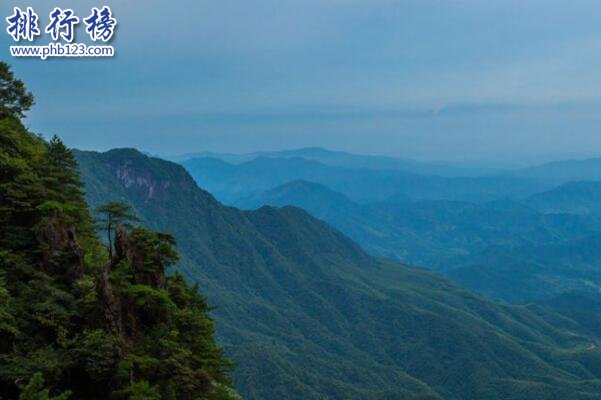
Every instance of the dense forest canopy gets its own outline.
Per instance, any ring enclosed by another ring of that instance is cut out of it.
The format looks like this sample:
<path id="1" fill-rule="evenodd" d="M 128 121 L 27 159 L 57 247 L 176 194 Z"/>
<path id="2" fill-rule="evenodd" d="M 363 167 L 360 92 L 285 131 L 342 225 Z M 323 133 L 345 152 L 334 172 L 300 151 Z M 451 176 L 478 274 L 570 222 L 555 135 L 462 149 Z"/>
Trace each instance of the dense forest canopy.
<path id="1" fill-rule="evenodd" d="M 100 209 L 99 222 L 109 239 L 105 244 L 99 241 L 92 215 L 85 201 L 76 161 L 70 150 L 55 136 L 48 142 L 27 130 L 20 119 L 35 101 L 22 82 L 15 78 L 6 62 L 0 65 L 0 398 L 25 400 L 108 399 L 236 399 L 227 374 L 232 366 L 215 342 L 213 322 L 208 314 L 209 308 L 203 297 L 178 274 L 166 274 L 166 269 L 178 259 L 172 236 L 125 223 L 137 219 L 116 202 Z"/>

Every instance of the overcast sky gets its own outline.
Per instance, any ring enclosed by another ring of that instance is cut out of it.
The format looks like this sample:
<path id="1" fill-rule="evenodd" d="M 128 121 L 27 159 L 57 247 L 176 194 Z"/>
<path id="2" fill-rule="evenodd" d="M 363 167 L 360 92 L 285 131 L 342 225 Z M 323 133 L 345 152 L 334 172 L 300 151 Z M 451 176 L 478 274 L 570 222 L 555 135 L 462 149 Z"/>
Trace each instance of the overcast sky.
<path id="1" fill-rule="evenodd" d="M 601 2 L 593 0 L 404 1 L 382 0 L 160 0 L 91 2 L 87 0 L 63 1 L 33 0 L 29 2 L 2 1 L 2 22 L 16 4 L 33 6 L 45 25 L 52 7 L 72 7 L 80 17 L 88 15 L 92 6 L 110 5 L 119 25 L 113 41 L 118 56 L 109 60 L 13 60 L 7 47 L 14 42 L 2 28 L 0 58 L 12 63 L 17 74 L 24 79 L 38 100 L 27 121 L 32 129 L 45 135 L 58 134 L 71 146 L 97 150 L 128 146 L 164 155 L 200 151 L 244 152 L 313 146 L 431 160 L 482 160 L 518 162 L 601 155 Z M 82 40 L 86 36 L 81 26 L 77 33 Z"/>

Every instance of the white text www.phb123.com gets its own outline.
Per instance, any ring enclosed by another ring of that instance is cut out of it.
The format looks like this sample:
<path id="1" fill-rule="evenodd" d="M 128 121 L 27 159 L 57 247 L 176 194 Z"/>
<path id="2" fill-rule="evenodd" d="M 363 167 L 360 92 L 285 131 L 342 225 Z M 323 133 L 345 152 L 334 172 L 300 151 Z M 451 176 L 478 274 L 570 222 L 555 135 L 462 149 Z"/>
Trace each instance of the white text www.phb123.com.
<path id="1" fill-rule="evenodd" d="M 10 46 L 10 52 L 13 57 L 30 57 L 39 58 L 43 60 L 53 57 L 113 57 L 115 53 L 114 46 L 91 46 L 81 43 L 66 44 L 56 43 L 52 43 L 47 45 L 32 45 Z"/>

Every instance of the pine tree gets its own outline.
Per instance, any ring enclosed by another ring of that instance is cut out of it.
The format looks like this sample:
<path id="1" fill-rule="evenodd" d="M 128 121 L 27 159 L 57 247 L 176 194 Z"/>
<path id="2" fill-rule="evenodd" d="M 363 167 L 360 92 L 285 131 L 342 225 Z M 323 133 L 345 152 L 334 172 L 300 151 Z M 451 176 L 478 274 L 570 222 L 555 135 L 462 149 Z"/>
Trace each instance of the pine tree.
<path id="1" fill-rule="evenodd" d="M 113 232 L 118 225 L 129 225 L 129 223 L 139 221 L 138 217 L 135 214 L 130 206 L 121 202 L 111 202 L 101 206 L 96 209 L 96 213 L 99 217 L 96 219 L 97 228 L 105 232 L 107 243 L 107 249 L 109 254 L 109 258 L 112 259 L 113 255 Z"/>
<path id="2" fill-rule="evenodd" d="M 15 78 L 8 64 L 4 62 L 0 62 L 0 118 L 12 117 L 13 118 L 21 118 L 24 116 L 24 112 L 28 111 L 34 104 L 34 98 L 32 94 L 26 90 L 24 83 L 22 81 Z"/>

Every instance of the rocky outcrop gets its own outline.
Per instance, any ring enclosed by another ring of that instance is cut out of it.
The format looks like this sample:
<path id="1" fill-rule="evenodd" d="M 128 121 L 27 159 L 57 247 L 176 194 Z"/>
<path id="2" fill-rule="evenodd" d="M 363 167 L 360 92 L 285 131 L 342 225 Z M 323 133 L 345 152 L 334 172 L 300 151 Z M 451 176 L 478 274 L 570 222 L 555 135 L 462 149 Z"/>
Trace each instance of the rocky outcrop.
<path id="1" fill-rule="evenodd" d="M 115 231 L 115 251 L 112 259 L 106 263 L 101 273 L 97 288 L 98 294 L 104 308 L 104 315 L 108 328 L 120 338 L 125 352 L 128 344 L 134 342 L 143 326 L 145 315 L 129 294 L 113 284 L 111 277 L 113 271 L 125 263 L 127 269 L 131 276 L 128 284 L 137 285 L 144 285 L 154 289 L 163 289 L 166 284 L 166 277 L 160 260 L 147 260 L 148 256 L 139 245 L 131 240 L 125 226 L 119 225 Z"/>
<path id="2" fill-rule="evenodd" d="M 42 250 L 40 265 L 41 269 L 48 272 L 54 271 L 59 273 L 56 275 L 63 277 L 67 284 L 72 284 L 83 276 L 85 271 L 84 262 L 84 253 L 77 240 L 76 231 L 75 227 L 65 227 L 59 217 L 52 217 L 47 220 L 42 227 L 37 230 L 36 237 L 41 246 Z"/>

